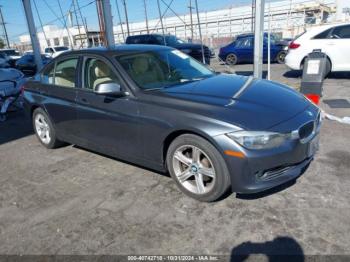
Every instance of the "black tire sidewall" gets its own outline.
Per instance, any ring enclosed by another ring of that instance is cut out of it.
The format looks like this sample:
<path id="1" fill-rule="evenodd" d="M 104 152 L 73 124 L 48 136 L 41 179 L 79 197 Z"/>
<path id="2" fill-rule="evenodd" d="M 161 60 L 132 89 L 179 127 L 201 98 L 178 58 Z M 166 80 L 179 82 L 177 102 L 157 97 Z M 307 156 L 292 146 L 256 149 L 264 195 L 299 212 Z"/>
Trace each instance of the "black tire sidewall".
<path id="1" fill-rule="evenodd" d="M 205 139 L 199 136 L 190 134 L 186 134 L 178 137 L 172 142 L 168 149 L 166 159 L 168 171 L 175 182 L 182 192 L 191 197 L 197 200 L 205 202 L 211 202 L 219 199 L 230 187 L 230 178 L 228 170 L 225 162 L 219 151 L 209 142 Z M 192 193 L 182 186 L 182 185 L 178 180 L 174 172 L 172 161 L 173 155 L 177 149 L 184 145 L 192 145 L 197 147 L 201 149 L 211 160 L 215 170 L 216 176 L 215 183 L 213 189 L 209 192 L 205 194 L 200 195 Z"/>
<path id="2" fill-rule="evenodd" d="M 32 122 L 34 131 L 36 136 L 42 145 L 49 149 L 52 149 L 58 146 L 58 141 L 56 137 L 56 133 L 51 121 L 47 113 L 41 108 L 38 108 L 34 110 L 32 117 Z M 50 139 L 51 137 L 50 143 L 46 144 L 42 141 L 37 133 L 37 131 L 35 125 L 35 118 L 38 113 L 39 115 L 39 113 L 44 116 L 46 121 L 49 126 L 50 130 Z"/>
<path id="3" fill-rule="evenodd" d="M 277 60 L 276 58 L 277 62 L 277 63 L 282 64 L 286 63 L 285 62 L 286 52 L 284 51 L 280 51 L 277 55 Z M 279 58 L 281 57 L 279 56 L 284 55 L 284 57 L 283 61 Z"/>

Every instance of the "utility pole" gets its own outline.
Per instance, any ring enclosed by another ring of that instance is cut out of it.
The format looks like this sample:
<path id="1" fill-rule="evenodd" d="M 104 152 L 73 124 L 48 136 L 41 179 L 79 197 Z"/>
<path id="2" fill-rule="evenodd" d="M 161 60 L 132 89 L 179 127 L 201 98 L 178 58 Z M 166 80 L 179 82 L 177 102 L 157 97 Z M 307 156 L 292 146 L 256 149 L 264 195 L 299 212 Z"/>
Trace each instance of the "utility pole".
<path id="1" fill-rule="evenodd" d="M 125 43 L 125 38 L 123 26 L 121 16 L 119 7 L 118 0 L 114 1 L 116 2 L 116 6 L 119 19 L 119 23 L 120 25 L 123 38 L 123 39 Z"/>
<path id="2" fill-rule="evenodd" d="M 40 45 L 38 39 L 35 25 L 32 11 L 31 6 L 30 0 L 22 0 L 23 5 L 26 17 L 29 33 L 31 40 L 34 56 L 38 72 L 42 67 L 43 66 L 40 52 Z"/>
<path id="3" fill-rule="evenodd" d="M 103 14 L 103 18 L 105 27 L 105 31 L 107 46 L 109 48 L 113 47 L 115 44 L 114 34 L 113 29 L 113 20 L 111 11 L 111 7 L 110 0 L 103 0 L 102 2 Z"/>
<path id="4" fill-rule="evenodd" d="M 127 28 L 127 35 L 130 36 L 130 30 L 129 25 L 128 14 L 127 9 L 126 2 L 127 1 L 123 0 L 124 9 L 126 22 Z"/>
<path id="5" fill-rule="evenodd" d="M 251 8 L 252 6 L 251 13 L 251 31 L 253 34 L 254 30 L 254 21 L 255 5 L 255 0 L 252 0 L 252 4 Z"/>
<path id="6" fill-rule="evenodd" d="M 60 0 L 57 0 L 58 5 L 60 10 L 61 16 L 63 20 L 63 24 L 65 28 L 67 31 L 68 39 L 70 40 L 70 44 L 72 49 L 74 48 L 74 41 L 73 36 L 71 36 L 69 29 L 67 26 L 66 19 L 65 20 L 65 15 L 63 13 L 62 7 L 60 3 Z"/>
<path id="7" fill-rule="evenodd" d="M 201 43 L 202 59 L 203 64 L 206 64 L 205 57 L 203 42 L 202 34 L 201 29 L 199 13 L 198 2 L 199 1 L 195 0 L 196 11 L 197 15 L 197 20 L 199 32 L 200 39 Z"/>
<path id="8" fill-rule="evenodd" d="M 84 28 L 87 41 L 87 47 L 90 47 L 89 37 L 88 28 L 86 23 L 86 19 L 83 18 L 80 6 L 79 7 L 79 2 L 76 0 L 75 0 L 76 2 L 77 7 L 82 23 Z"/>
<path id="9" fill-rule="evenodd" d="M 162 32 L 164 44 L 167 45 L 166 43 L 165 36 L 164 28 L 161 10 L 160 8 L 160 4 L 159 0 L 157 0 L 158 9 L 160 22 L 161 22 Z"/>
<path id="10" fill-rule="evenodd" d="M 1 24 L 3 28 L 3 32 L 5 37 L 7 47 L 10 48 L 10 45 L 7 32 L 6 28 L 6 24 L 3 17 L 2 11 L 2 7 L 0 4 L 0 24 Z"/>
<path id="11" fill-rule="evenodd" d="M 192 8 L 193 10 L 192 4 L 192 0 L 189 0 L 189 5 L 188 7 L 190 11 L 190 21 L 191 27 L 190 25 L 191 33 L 191 42 L 193 41 L 194 35 L 193 25 L 193 21 Z"/>
<path id="12" fill-rule="evenodd" d="M 79 37 L 81 42 L 80 45 L 81 48 L 83 44 L 83 42 L 81 40 L 82 36 L 81 34 L 80 27 L 79 23 L 78 18 L 76 7 L 76 2 L 77 1 L 73 0 L 73 3 L 72 1 L 75 17 L 77 26 L 78 26 Z M 74 27 L 74 24 L 73 25 Z"/>
<path id="13" fill-rule="evenodd" d="M 144 10 L 145 14 L 146 24 L 147 34 L 149 34 L 149 29 L 148 18 L 147 11 L 146 0 L 143 0 L 144 4 Z"/>
<path id="14" fill-rule="evenodd" d="M 96 5 L 98 17 L 99 26 L 100 30 L 100 38 L 101 38 L 103 43 L 105 46 L 107 45 L 105 37 L 105 28 L 103 16 L 102 7 L 102 0 L 96 0 Z"/>
<path id="15" fill-rule="evenodd" d="M 255 5 L 255 21 L 254 42 L 254 77 L 257 78 L 262 78 L 262 69 L 263 65 L 262 61 L 263 55 L 263 50 L 264 28 L 264 10 L 265 0 L 256 0 Z"/>

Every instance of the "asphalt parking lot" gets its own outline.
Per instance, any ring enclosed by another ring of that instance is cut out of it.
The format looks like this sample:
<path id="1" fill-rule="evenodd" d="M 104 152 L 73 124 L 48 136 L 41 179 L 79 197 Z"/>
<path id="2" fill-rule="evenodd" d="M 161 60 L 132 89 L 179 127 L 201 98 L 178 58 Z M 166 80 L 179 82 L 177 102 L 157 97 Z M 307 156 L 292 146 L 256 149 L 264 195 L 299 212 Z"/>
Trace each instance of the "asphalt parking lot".
<path id="1" fill-rule="evenodd" d="M 350 126 L 326 120 L 322 126 L 319 152 L 308 170 L 293 184 L 289 184 L 264 194 L 245 196 L 231 194 L 221 201 L 209 204 L 198 202 L 187 197 L 179 191 L 170 177 L 82 149 L 75 146 L 69 146 L 54 150 L 48 150 L 41 146 L 32 133 L 31 125 L 21 112 L 10 114 L 8 122 L 0 123 L 0 254 L 180 254 L 241 254 L 252 253 L 318 255 L 350 255 Z M 324 99 L 350 99 L 350 74 L 332 74 L 324 83 Z M 289 72 L 284 65 L 272 64 L 272 79 L 297 87 L 300 83 L 299 74 Z M 321 107 L 329 113 L 339 116 L 350 116 L 350 108 L 331 108 L 322 102 Z M 237 73 L 248 74 L 253 65 L 240 65 L 233 68 Z"/>

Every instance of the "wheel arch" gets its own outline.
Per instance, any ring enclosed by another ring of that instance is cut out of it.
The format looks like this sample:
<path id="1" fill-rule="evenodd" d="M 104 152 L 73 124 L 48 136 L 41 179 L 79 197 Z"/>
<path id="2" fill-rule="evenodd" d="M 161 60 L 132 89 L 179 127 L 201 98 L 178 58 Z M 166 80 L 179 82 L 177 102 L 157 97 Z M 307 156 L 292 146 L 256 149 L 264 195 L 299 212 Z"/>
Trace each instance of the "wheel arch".
<path id="1" fill-rule="evenodd" d="M 176 138 L 180 136 L 185 134 L 189 134 L 196 135 L 204 139 L 210 143 L 222 154 L 222 149 L 221 151 L 218 145 L 213 138 L 212 138 L 207 134 L 203 132 L 198 130 L 184 129 L 178 129 L 180 130 L 175 130 L 168 134 L 163 141 L 162 148 L 162 161 L 165 167 L 166 167 L 166 155 L 170 145 Z"/>
<path id="2" fill-rule="evenodd" d="M 327 53 L 326 56 L 327 59 L 330 63 L 330 73 L 332 70 L 332 66 L 333 64 L 331 59 Z M 300 68 L 302 71 L 306 58 L 308 57 L 306 56 L 301 60 L 300 64 Z"/>

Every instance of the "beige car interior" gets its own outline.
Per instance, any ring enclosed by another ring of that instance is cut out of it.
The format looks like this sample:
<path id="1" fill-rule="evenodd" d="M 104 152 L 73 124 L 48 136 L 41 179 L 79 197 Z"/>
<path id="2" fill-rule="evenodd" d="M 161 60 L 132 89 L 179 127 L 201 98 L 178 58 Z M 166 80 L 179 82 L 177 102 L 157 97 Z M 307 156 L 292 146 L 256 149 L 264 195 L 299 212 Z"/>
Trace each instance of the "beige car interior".
<path id="1" fill-rule="evenodd" d="M 94 91 L 96 87 L 96 86 L 102 83 L 111 82 L 119 82 L 117 78 L 108 65 L 100 60 L 94 60 L 92 63 L 92 67 L 93 73 L 90 77 L 90 87 L 91 85 Z"/>
<path id="2" fill-rule="evenodd" d="M 65 68 L 62 68 L 59 73 L 58 71 L 55 76 L 55 84 L 58 85 L 68 87 L 74 87 L 75 85 L 75 73 L 76 69 L 73 67 L 69 67 Z"/>
<path id="3" fill-rule="evenodd" d="M 150 58 L 146 56 L 139 56 L 134 58 L 132 62 L 131 69 L 129 73 L 136 82 L 140 84 L 145 84 L 157 82 L 164 80 L 163 75 L 161 69 L 158 64 L 159 63 L 152 63 L 151 58 Z"/>

